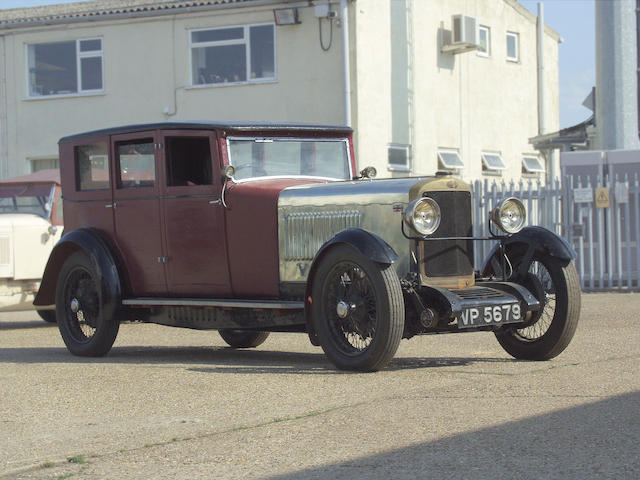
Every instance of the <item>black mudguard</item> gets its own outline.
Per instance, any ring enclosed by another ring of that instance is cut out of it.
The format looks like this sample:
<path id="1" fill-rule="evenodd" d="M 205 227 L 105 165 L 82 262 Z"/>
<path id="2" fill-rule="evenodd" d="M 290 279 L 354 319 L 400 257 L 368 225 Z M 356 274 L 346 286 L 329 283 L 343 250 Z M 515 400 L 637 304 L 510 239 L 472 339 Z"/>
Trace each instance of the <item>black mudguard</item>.
<path id="1" fill-rule="evenodd" d="M 525 252 L 523 256 L 525 260 L 522 264 L 528 264 L 534 253 L 539 253 L 559 259 L 567 263 L 576 258 L 576 252 L 566 240 L 555 233 L 542 227 L 534 226 L 530 226 L 511 236 L 504 240 L 504 246 L 507 253 L 516 249 L 522 250 Z M 501 259 L 500 244 L 497 244 L 492 250 L 483 264 L 482 275 L 486 277 L 490 276 L 500 271 Z"/>
<path id="2" fill-rule="evenodd" d="M 372 233 L 359 228 L 349 228 L 338 233 L 321 247 L 314 257 L 307 279 L 305 294 L 305 315 L 308 333 L 312 344 L 317 346 L 318 342 L 314 326 L 311 321 L 310 308 L 310 298 L 315 272 L 325 253 L 332 247 L 339 244 L 345 244 L 350 246 L 357 250 L 364 256 L 377 263 L 388 265 L 394 263 L 398 258 L 396 252 L 380 237 Z"/>
<path id="3" fill-rule="evenodd" d="M 56 285 L 60 271 L 67 258 L 75 252 L 82 251 L 87 254 L 98 276 L 101 286 L 102 298 L 114 303 L 113 308 L 115 312 L 120 308 L 123 291 L 123 277 L 112 249 L 106 241 L 97 230 L 87 228 L 74 230 L 63 235 L 52 251 L 46 266 L 40 288 L 33 302 L 35 306 L 54 305 L 55 299 Z"/>

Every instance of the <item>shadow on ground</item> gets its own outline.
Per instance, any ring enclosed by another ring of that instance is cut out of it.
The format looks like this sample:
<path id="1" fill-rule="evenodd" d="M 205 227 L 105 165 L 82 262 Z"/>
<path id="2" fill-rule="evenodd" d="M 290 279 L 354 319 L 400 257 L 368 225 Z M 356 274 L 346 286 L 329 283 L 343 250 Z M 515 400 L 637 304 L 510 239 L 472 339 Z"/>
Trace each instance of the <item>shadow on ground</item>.
<path id="1" fill-rule="evenodd" d="M 268 350 L 238 350 L 226 347 L 198 347 L 165 346 L 145 347 L 115 347 L 107 356 L 99 358 L 76 357 L 70 354 L 66 348 L 42 347 L 16 347 L 0 348 L 0 362 L 30 364 L 28 363 L 107 364 L 131 364 L 184 365 L 190 371 L 202 373 L 226 373 L 263 374 L 280 373 L 303 374 L 315 373 L 322 374 L 341 374 L 348 373 L 336 370 L 319 348 L 317 353 L 272 351 Z M 516 361 L 508 358 L 463 357 L 424 358 L 419 357 L 396 357 L 384 370 L 391 371 L 458 366 L 463 367 L 478 363 L 496 362 L 503 363 L 512 363 Z"/>
<path id="2" fill-rule="evenodd" d="M 453 436 L 371 456 L 366 456 L 350 461 L 297 471 L 289 474 L 263 478 L 271 480 L 349 479 L 354 480 L 387 478 L 400 479 L 516 479 L 523 480 L 556 479 L 637 479 L 640 471 L 640 415 L 640 392 L 635 392 L 603 401 L 507 423 L 499 426 Z"/>

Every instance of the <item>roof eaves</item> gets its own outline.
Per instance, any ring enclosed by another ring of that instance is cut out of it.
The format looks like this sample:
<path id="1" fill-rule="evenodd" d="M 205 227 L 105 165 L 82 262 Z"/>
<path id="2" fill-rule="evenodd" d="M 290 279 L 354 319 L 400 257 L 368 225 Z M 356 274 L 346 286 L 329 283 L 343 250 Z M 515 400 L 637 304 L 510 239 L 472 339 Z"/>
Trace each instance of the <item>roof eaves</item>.
<path id="1" fill-rule="evenodd" d="M 278 3 L 287 3 L 291 0 L 175 0 L 154 2 L 150 0 L 100 0 L 93 2 L 79 2 L 41 7 L 24 8 L 0 11 L 0 30 L 30 27 L 36 25 L 93 21 L 142 16 L 157 16 L 180 13 L 188 13 L 197 11 L 245 6 L 255 6 Z"/>

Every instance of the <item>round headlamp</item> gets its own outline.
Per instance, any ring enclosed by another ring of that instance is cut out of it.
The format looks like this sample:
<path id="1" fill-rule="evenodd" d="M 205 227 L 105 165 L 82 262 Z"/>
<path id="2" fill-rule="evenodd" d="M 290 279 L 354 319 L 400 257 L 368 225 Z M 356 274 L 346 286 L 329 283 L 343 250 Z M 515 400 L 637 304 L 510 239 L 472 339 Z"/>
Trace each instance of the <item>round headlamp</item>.
<path id="1" fill-rule="evenodd" d="M 511 234 L 519 232 L 524 226 L 526 219 L 526 210 L 523 203 L 517 199 L 512 197 L 504 200 L 492 211 L 491 220 L 496 226 L 505 232 Z"/>
<path id="2" fill-rule="evenodd" d="M 437 202 L 431 198 L 427 197 L 422 197 L 410 203 L 404 215 L 404 222 L 415 231 L 422 236 L 427 236 L 432 234 L 438 229 L 441 218 L 440 208 Z"/>

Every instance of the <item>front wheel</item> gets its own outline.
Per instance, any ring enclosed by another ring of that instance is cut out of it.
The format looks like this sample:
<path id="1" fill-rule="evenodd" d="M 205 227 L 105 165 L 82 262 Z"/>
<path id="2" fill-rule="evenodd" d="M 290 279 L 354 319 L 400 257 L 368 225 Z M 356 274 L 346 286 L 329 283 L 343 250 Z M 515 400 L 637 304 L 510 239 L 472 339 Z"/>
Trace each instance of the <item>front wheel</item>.
<path id="1" fill-rule="evenodd" d="M 100 283 L 98 275 L 89 258 L 84 252 L 77 252 L 70 256 L 65 262 L 60 272 L 56 288 L 56 315 L 61 335 L 68 349 L 72 354 L 80 356 L 103 356 L 110 350 L 116 338 L 119 328 L 119 322 L 109 314 L 105 306 L 108 301 L 100 291 Z"/>
<path id="2" fill-rule="evenodd" d="M 392 265 L 376 264 L 351 247 L 340 245 L 333 248 L 322 258 L 313 280 L 311 314 L 320 344 L 327 356 L 336 367 L 344 370 L 375 371 L 384 368 L 397 351 L 404 330 L 404 303 L 400 282 Z"/>
<path id="3" fill-rule="evenodd" d="M 514 271 L 524 272 L 510 280 L 524 285 L 537 297 L 541 304 L 541 310 L 534 313 L 531 319 L 523 326 L 505 326 L 496 332 L 497 341 L 509 354 L 518 359 L 535 360 L 546 360 L 556 357 L 568 346 L 576 330 L 580 313 L 581 293 L 579 278 L 573 261 L 568 262 L 546 255 L 534 254 L 526 270 L 520 267 L 522 260 L 515 259 Z"/>

